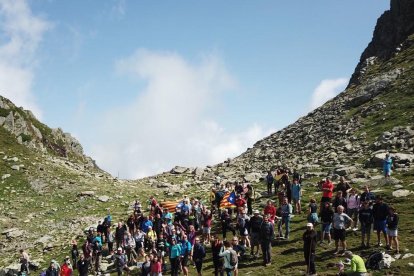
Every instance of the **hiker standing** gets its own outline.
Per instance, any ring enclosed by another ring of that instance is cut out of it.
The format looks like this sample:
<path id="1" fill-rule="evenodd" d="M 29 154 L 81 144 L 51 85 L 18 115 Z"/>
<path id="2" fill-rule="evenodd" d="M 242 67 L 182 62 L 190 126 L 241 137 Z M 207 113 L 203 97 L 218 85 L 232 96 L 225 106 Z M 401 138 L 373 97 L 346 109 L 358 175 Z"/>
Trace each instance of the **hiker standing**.
<path id="1" fill-rule="evenodd" d="M 231 276 L 233 275 L 233 271 L 236 269 L 237 265 L 237 253 L 233 250 L 231 245 L 229 241 L 224 241 L 224 244 L 219 254 L 220 257 L 223 257 L 224 261 L 224 268 L 226 272 L 226 276 Z"/>
<path id="2" fill-rule="evenodd" d="M 289 239 L 290 227 L 290 222 L 292 211 L 292 205 L 288 203 L 288 199 L 286 196 L 283 200 L 283 203 L 281 207 L 280 205 L 281 215 L 282 219 L 279 222 L 278 227 L 279 237 L 283 238 L 282 231 L 282 227 L 284 223 L 285 226 L 285 234 L 284 238 L 287 239 Z"/>
<path id="3" fill-rule="evenodd" d="M 260 230 L 263 219 L 259 214 L 260 213 L 257 209 L 256 211 L 255 209 L 253 217 L 250 219 L 250 223 L 251 247 L 251 253 L 252 257 L 253 255 L 257 256 L 258 255 L 259 247 L 260 247 L 259 244 Z M 254 248 L 257 247 L 256 253 L 255 254 Z"/>
<path id="4" fill-rule="evenodd" d="M 383 169 L 385 178 L 389 178 L 391 176 L 392 162 L 392 157 L 391 159 L 390 154 L 387 153 L 384 160 L 383 161 Z"/>
<path id="5" fill-rule="evenodd" d="M 331 244 L 331 236 L 330 232 L 333 220 L 334 212 L 330 203 L 329 202 L 325 202 L 322 206 L 320 213 L 321 225 L 321 238 L 320 243 L 324 243 L 323 242 L 326 235 L 328 238 L 328 243 Z"/>
<path id="6" fill-rule="evenodd" d="M 198 274 L 198 276 L 200 276 L 203 274 L 201 273 L 202 269 L 203 261 L 206 255 L 205 249 L 203 245 L 200 241 L 200 237 L 196 237 L 195 242 L 193 249 L 192 258 L 195 264 L 196 269 Z"/>
<path id="7" fill-rule="evenodd" d="M 314 229 L 314 227 L 312 223 L 307 223 L 306 226 L 306 230 L 303 235 L 304 249 L 304 254 L 305 262 L 307 266 L 307 275 L 312 275 L 316 274 L 315 261 L 315 254 L 317 238 L 317 233 Z"/>
<path id="8" fill-rule="evenodd" d="M 326 177 L 326 179 L 324 183 L 323 181 L 322 188 L 322 192 L 323 192 L 321 201 L 321 205 L 325 202 L 331 202 L 333 194 L 334 186 L 332 182 L 329 177 Z"/>
<path id="9" fill-rule="evenodd" d="M 387 231 L 389 243 L 389 249 L 392 249 L 393 242 L 394 243 L 396 252 L 396 254 L 399 254 L 399 248 L 398 233 L 398 229 L 399 217 L 394 207 L 389 207 L 389 213 L 387 217 Z"/>
<path id="10" fill-rule="evenodd" d="M 387 247 L 389 247 L 388 239 L 386 231 L 386 228 L 387 216 L 389 212 L 389 208 L 387 204 L 383 203 L 382 197 L 381 196 L 377 196 L 375 202 L 373 206 L 374 230 L 377 234 L 377 246 L 382 246 L 381 239 L 381 233 L 382 231 L 385 240 L 386 246 Z"/>
<path id="11" fill-rule="evenodd" d="M 344 252 L 345 252 L 347 248 L 346 237 L 346 232 L 347 224 L 349 224 L 353 222 L 353 220 L 345 213 L 344 212 L 344 207 L 340 205 L 337 208 L 337 213 L 334 214 L 333 219 L 333 225 L 335 245 L 335 255 L 339 254 L 339 248 L 338 250 L 339 241 L 340 241 Z"/>
<path id="12" fill-rule="evenodd" d="M 260 238 L 263 257 L 264 266 L 268 266 L 271 265 L 271 247 L 272 249 L 271 242 L 274 237 L 274 228 L 273 224 L 269 221 L 269 216 L 265 216 L 262 224 L 260 230 Z"/>
<path id="13" fill-rule="evenodd" d="M 79 276 L 87 276 L 88 274 L 89 261 L 86 259 L 85 258 L 83 254 L 81 254 L 79 259 L 76 265 L 78 270 Z"/>
<path id="14" fill-rule="evenodd" d="M 373 217 L 373 212 L 369 205 L 369 201 L 367 200 L 362 202 L 362 207 L 359 211 L 359 219 L 361 227 L 361 247 L 365 247 L 369 248 L 370 246 L 370 236 L 372 227 Z M 365 236 L 367 237 L 366 240 L 366 244 L 365 241 Z"/>
<path id="15" fill-rule="evenodd" d="M 220 240 L 218 236 L 219 235 L 215 235 L 211 241 L 211 247 L 213 260 L 214 270 L 214 275 L 216 276 L 220 275 L 221 276 L 223 275 L 223 264 L 222 260 L 219 255 L 221 251 L 223 244 Z"/>
<path id="16" fill-rule="evenodd" d="M 26 273 L 24 274 L 29 274 L 29 264 L 30 258 L 27 252 L 23 249 L 21 249 L 20 252 L 20 261 L 21 265 L 20 270 L 21 274 Z"/>
<path id="17" fill-rule="evenodd" d="M 226 239 L 227 231 L 230 230 L 233 234 L 234 237 L 236 234 L 234 227 L 232 225 L 232 221 L 230 216 L 228 213 L 227 209 L 224 209 L 220 217 L 221 220 L 222 232 L 223 239 Z"/>
<path id="18" fill-rule="evenodd" d="M 266 177 L 267 189 L 268 196 L 269 195 L 273 194 L 272 193 L 272 189 L 274 181 L 274 178 L 271 171 L 268 171 L 268 173 Z"/>
<path id="19" fill-rule="evenodd" d="M 294 180 L 292 187 L 292 198 L 295 209 L 295 213 L 297 214 L 301 214 L 301 200 L 302 192 L 301 185 L 298 181 L 298 179 L 294 179 L 293 182 Z"/>

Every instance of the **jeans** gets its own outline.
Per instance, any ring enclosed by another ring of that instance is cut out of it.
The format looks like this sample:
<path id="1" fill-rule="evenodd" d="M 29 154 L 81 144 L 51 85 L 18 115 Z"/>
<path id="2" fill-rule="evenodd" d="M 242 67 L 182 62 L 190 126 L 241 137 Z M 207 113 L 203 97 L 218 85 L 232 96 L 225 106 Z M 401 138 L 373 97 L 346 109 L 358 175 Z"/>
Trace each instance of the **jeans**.
<path id="1" fill-rule="evenodd" d="M 232 276 L 233 274 L 233 269 L 225 268 L 226 274 L 226 276 Z"/>
<path id="2" fill-rule="evenodd" d="M 267 264 L 271 262 L 271 242 L 269 241 L 263 241 L 262 240 L 261 245 L 263 256 L 264 265 L 265 264 Z"/>
<path id="3" fill-rule="evenodd" d="M 290 229 L 290 217 L 282 217 L 282 219 L 279 223 L 278 228 L 279 228 L 278 230 L 280 237 L 282 234 L 282 225 L 285 224 L 285 238 L 287 238 L 289 237 Z"/>

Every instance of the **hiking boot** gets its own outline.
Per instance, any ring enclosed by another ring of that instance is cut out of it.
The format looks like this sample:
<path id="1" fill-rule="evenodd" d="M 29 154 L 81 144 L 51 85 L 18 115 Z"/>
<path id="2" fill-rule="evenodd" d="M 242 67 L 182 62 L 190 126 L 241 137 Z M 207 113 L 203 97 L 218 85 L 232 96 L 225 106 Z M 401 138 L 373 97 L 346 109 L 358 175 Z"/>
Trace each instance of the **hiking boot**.
<path id="1" fill-rule="evenodd" d="M 378 243 L 377 244 L 378 247 L 380 247 L 384 245 L 380 242 Z"/>
<path id="2" fill-rule="evenodd" d="M 363 241 L 360 245 L 361 248 L 365 248 L 366 246 L 366 245 Z"/>

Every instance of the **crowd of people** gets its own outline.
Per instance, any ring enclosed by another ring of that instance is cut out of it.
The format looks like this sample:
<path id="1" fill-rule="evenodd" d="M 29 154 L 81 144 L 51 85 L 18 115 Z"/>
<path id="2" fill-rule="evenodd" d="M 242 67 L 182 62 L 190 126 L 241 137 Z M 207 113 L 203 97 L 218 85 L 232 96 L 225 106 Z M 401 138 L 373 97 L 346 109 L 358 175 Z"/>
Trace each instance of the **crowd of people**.
<path id="1" fill-rule="evenodd" d="M 189 266 L 194 266 L 198 275 L 202 275 L 204 261 L 206 257 L 206 247 L 210 247 L 214 269 L 214 275 L 238 275 L 239 266 L 249 255 L 253 258 L 258 258 L 261 252 L 263 266 L 272 265 L 272 241 L 276 239 L 290 240 L 290 220 L 295 215 L 301 215 L 303 211 L 307 219 L 305 231 L 302 236 L 304 257 L 307 268 L 307 275 L 316 275 L 315 256 L 319 244 L 335 242 L 335 256 L 344 256 L 351 260 L 351 270 L 347 272 L 341 267 L 340 275 L 365 275 L 366 269 L 359 256 L 349 251 L 346 239 L 347 231 L 361 231 L 361 248 L 370 247 L 372 227 L 376 235 L 376 245 L 380 248 L 384 244 L 387 250 L 394 250 L 399 254 L 398 229 L 399 217 L 394 208 L 384 203 L 381 196 L 375 196 L 366 185 L 362 193 L 352 186 L 342 176 L 336 184 L 328 177 L 319 184 L 322 195 L 319 205 L 314 197 L 303 207 L 302 202 L 302 176 L 295 170 L 279 169 L 269 172 L 265 178 L 269 200 L 263 210 L 253 209 L 255 194 L 252 184 L 246 182 L 226 183 L 216 183 L 211 190 L 210 202 L 204 202 L 199 198 L 183 197 L 172 211 L 167 208 L 153 196 L 149 198 L 148 208 L 144 211 L 142 204 L 137 200 L 133 206 L 133 213 L 124 221 L 114 223 L 110 213 L 93 228 L 86 233 L 85 239 L 78 248 L 78 241 L 72 241 L 71 257 L 67 256 L 61 266 L 53 260 L 45 273 L 46 276 L 70 276 L 76 269 L 81 276 L 85 276 L 91 272 L 100 273 L 101 261 L 104 255 L 112 262 L 118 275 L 128 274 L 133 266 L 137 266 L 143 275 L 157 276 L 169 273 L 173 276 L 180 274 L 189 275 Z M 28 272 L 29 255 L 23 250 L 21 254 L 22 272 Z M 317 226 L 321 228 L 320 235 L 316 230 Z"/>

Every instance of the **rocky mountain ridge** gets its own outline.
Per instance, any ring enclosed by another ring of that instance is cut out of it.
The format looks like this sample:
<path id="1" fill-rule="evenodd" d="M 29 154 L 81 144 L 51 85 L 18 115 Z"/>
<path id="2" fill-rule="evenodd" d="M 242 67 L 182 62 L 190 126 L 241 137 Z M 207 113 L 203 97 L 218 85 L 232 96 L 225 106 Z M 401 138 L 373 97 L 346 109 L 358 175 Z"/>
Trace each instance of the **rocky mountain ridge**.
<path id="1" fill-rule="evenodd" d="M 83 163 L 85 167 L 92 168 L 97 168 L 97 167 L 93 159 L 85 155 L 84 155 L 82 146 L 79 141 L 68 133 L 63 132 L 62 128 L 56 128 L 52 129 L 38 121 L 31 111 L 16 107 L 11 101 L 5 98 L 0 95 L 0 125 L 7 131 L 16 137 L 16 141 L 20 144 L 22 144 L 33 150 L 37 150 L 44 153 L 48 152 L 54 155 L 61 157 L 68 158 L 77 162 Z"/>
<path id="2" fill-rule="evenodd" d="M 259 141 L 240 156 L 212 166 L 191 168 L 177 166 L 165 173 L 134 181 L 118 180 L 98 168 L 92 159 L 84 155 L 82 147 L 78 141 L 60 129 L 51 129 L 37 120 L 30 112 L 17 107 L 7 99 L 0 97 L 0 228 L 0 267 L 5 267 L 16 260 L 17 255 L 16 248 L 26 247 L 40 264 L 46 264 L 51 259 L 67 255 L 70 239 L 82 237 L 84 227 L 97 222 L 110 209 L 114 217 L 123 218 L 128 208 L 136 198 L 147 200 L 149 194 L 162 198 L 179 198 L 184 192 L 195 196 L 206 197 L 213 182 L 219 175 L 224 182 L 243 178 L 251 182 L 259 182 L 269 169 L 278 166 L 297 168 L 306 178 L 305 188 L 310 189 L 316 180 L 328 175 L 347 177 L 351 182 L 362 184 L 380 180 L 379 171 L 385 152 L 392 152 L 397 172 L 414 172 L 414 35 L 411 27 L 414 21 L 412 0 L 391 0 L 391 9 L 378 21 L 373 40 L 364 52 L 347 89 L 332 100 L 285 128 Z M 391 179 L 392 188 L 403 187 L 406 194 L 413 194 L 409 187 Z M 397 33 L 390 42 L 385 43 L 389 31 Z M 258 204 L 263 200 L 258 190 Z"/>

